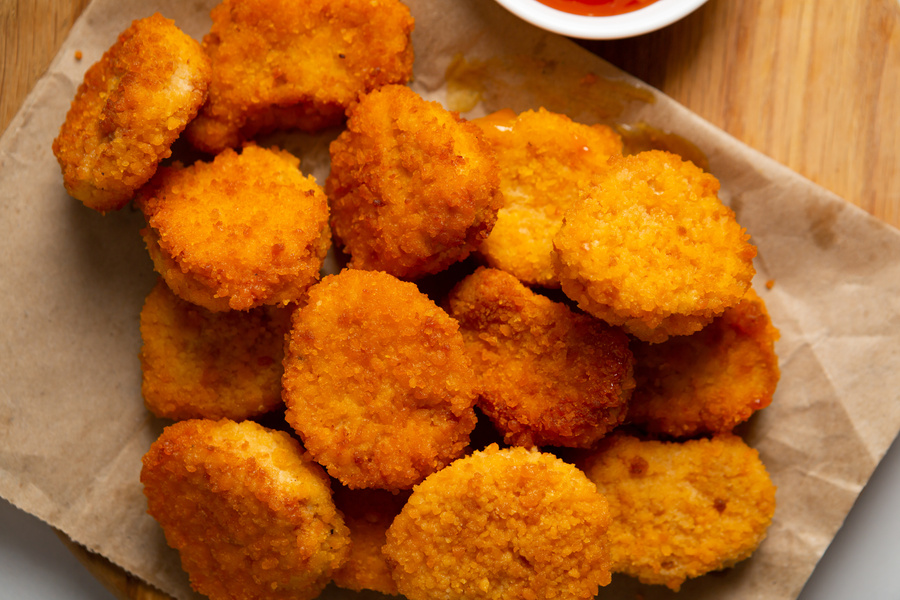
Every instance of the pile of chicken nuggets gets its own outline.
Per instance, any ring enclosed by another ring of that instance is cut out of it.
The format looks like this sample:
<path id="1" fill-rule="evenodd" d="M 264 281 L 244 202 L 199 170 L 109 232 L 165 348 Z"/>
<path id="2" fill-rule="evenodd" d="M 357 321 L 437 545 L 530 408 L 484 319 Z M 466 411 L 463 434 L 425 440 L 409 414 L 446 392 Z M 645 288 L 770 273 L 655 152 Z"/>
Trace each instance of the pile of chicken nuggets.
<path id="1" fill-rule="evenodd" d="M 671 152 L 652 150 L 624 156 L 621 136 L 611 126 L 582 124 L 544 109 L 500 112 L 470 121 L 411 90 L 413 16 L 399 0 L 225 0 L 212 11 L 212 28 L 199 44 L 159 14 L 135 22 L 87 73 L 53 147 L 70 195 L 103 214 L 133 203 L 147 218 L 142 236 L 159 277 L 140 314 L 142 395 L 147 409 L 170 423 L 144 457 L 141 476 L 150 514 L 158 521 L 196 591 L 213 599 L 316 598 L 328 584 L 420 599 L 590 599 L 618 573 L 678 590 L 686 580 L 732 566 L 755 552 L 773 519 L 776 490 L 758 455 L 734 430 L 771 402 L 780 375 L 774 345 L 779 335 L 752 283 L 756 250 L 731 210 L 720 201 L 715 177 Z M 345 129 L 330 145 L 331 171 L 324 183 L 302 173 L 301 157 L 257 142 L 262 133 L 288 128 L 314 135 L 338 124 Z M 189 163 L 168 159 L 181 134 L 202 156 Z M 344 267 L 323 277 L 323 262 L 331 250 Z"/>

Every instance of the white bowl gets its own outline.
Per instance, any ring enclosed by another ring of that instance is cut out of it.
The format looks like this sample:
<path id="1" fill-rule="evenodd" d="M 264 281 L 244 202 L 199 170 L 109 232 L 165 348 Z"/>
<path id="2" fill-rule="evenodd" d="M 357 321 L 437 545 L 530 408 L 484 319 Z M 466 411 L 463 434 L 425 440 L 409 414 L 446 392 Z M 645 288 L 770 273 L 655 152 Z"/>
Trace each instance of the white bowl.
<path id="1" fill-rule="evenodd" d="M 655 31 L 683 18 L 704 4 L 707 0 L 660 0 L 635 11 L 613 16 L 585 16 L 568 13 L 550 7 L 536 0 L 495 0 L 501 5 L 514 14 L 526 21 L 543 29 L 566 36 L 584 39 L 617 39 L 631 37 Z"/>

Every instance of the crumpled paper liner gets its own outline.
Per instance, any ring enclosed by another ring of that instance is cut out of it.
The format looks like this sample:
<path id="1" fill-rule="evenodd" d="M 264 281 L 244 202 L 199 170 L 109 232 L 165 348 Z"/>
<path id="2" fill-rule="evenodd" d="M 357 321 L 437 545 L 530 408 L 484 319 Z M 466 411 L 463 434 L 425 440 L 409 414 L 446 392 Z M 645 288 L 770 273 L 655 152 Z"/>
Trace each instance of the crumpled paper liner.
<path id="1" fill-rule="evenodd" d="M 754 556 L 729 570 L 685 583 L 680 598 L 795 599 L 900 426 L 900 232 L 739 143 L 669 99 L 570 42 L 528 26 L 488 0 L 406 0 L 416 18 L 414 90 L 473 117 L 507 106 L 518 111 L 543 105 L 580 121 L 645 122 L 688 139 L 707 157 L 710 171 L 722 181 L 722 199 L 731 206 L 759 249 L 756 285 L 783 337 L 777 346 L 783 375 L 774 402 L 740 430 L 758 450 L 778 488 L 776 517 L 767 538 Z M 5 338 L 0 348 L 0 495 L 179 600 L 196 597 L 157 524 L 147 515 L 139 479 L 141 457 L 165 424 L 145 411 L 140 394 L 138 315 L 156 277 L 138 232 L 144 219 L 131 207 L 104 217 L 67 196 L 50 147 L 85 71 L 132 21 L 158 10 L 198 40 L 208 29 L 213 0 L 184 3 L 173 0 L 94 0 L 77 23 L 61 51 L 0 140 L 0 246 L 4 259 L 0 308 Z M 272 136 L 302 158 L 301 168 L 323 182 L 328 170 L 327 145 L 335 131 L 318 136 Z M 642 586 L 622 575 L 600 593 L 603 598 L 667 598 L 675 595 L 664 588 Z M 330 588 L 323 598 L 379 597 Z"/>

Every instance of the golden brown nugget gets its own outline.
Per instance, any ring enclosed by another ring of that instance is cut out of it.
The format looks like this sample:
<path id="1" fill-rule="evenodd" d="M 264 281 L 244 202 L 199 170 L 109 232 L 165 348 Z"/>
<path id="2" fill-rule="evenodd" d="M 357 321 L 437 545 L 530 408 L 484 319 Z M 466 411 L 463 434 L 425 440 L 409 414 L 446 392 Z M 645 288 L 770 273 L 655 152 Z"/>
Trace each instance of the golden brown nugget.
<path id="1" fill-rule="evenodd" d="M 559 285 L 552 258 L 553 238 L 561 226 L 565 212 L 578 199 L 579 193 L 595 174 L 605 170 L 610 156 L 621 154 L 623 145 L 620 136 L 608 126 L 576 123 L 564 115 L 542 109 L 516 114 L 508 109 L 472 121 L 481 127 L 497 153 L 504 202 L 492 231 L 480 249 L 489 265 L 511 273 L 527 284 L 557 289 Z"/>
<path id="2" fill-rule="evenodd" d="M 751 288 L 743 300 L 695 334 L 671 338 L 660 344 L 637 343 L 633 347 L 636 359 L 635 378 L 638 383 L 629 408 L 629 421 L 652 433 L 680 437 L 688 437 L 704 433 L 726 432 L 750 418 L 752 414 L 770 404 L 780 376 L 774 345 L 780 334 L 772 324 L 763 301 Z"/>
<path id="3" fill-rule="evenodd" d="M 146 299 L 140 317 L 141 338 L 142 392 L 146 407 L 158 417 L 180 420 L 196 418 L 243 420 L 264 414 L 282 406 L 281 393 L 282 362 L 284 354 L 284 338 L 290 328 L 290 307 L 270 306 L 244 311 L 212 312 L 178 298 L 160 279 Z"/>
<path id="4" fill-rule="evenodd" d="M 367 589 L 390 595 L 398 595 L 398 591 L 382 549 L 386 541 L 386 532 L 410 496 L 408 492 L 393 493 L 384 490 L 366 489 L 352 490 L 342 486 L 335 489 L 334 498 L 337 507 L 342 513 L 350 532 L 351 543 L 349 557 L 342 567 L 335 572 L 333 580 L 338 587 L 359 591 Z"/>
<path id="5" fill-rule="evenodd" d="M 206 99 L 211 72 L 209 61 L 198 43 L 175 26 L 173 22 L 157 13 L 144 19 L 134 21 L 102 58 L 87 71 L 59 133 L 53 144 L 53 151 L 61 167 L 67 191 L 87 206 L 102 212 L 120 209 L 130 201 L 137 189 L 153 176 L 160 161 L 171 154 L 170 147 Z"/>
<path id="6" fill-rule="evenodd" d="M 729 567 L 749 557 L 764 539 L 775 510 L 775 489 L 756 451 L 745 444 L 740 437 L 728 434 L 681 443 L 640 440 L 631 436 L 615 434 L 605 439 L 579 465 L 608 500 L 611 519 L 609 535 L 613 572 L 627 574 L 649 584 L 661 584 L 677 591 L 686 579 Z"/>
<path id="7" fill-rule="evenodd" d="M 283 397 L 287 406 L 286 418 L 302 438 L 308 451 L 336 478 L 350 488 L 376 487 L 391 490 L 407 489 L 461 455 L 476 423 L 474 377 L 457 323 L 412 284 L 382 272 L 349 270 L 327 277 L 310 290 L 308 303 L 294 313 L 286 357 Z"/>
<path id="8" fill-rule="evenodd" d="M 733 212 L 718 199 L 719 181 L 676 155 L 659 151 L 650 151 L 631 156 L 610 158 L 610 170 L 602 174 L 565 216 L 563 226 L 553 239 L 562 290 L 585 311 L 612 324 L 620 325 L 641 340 L 658 343 L 671 336 L 694 333 L 744 297 L 755 271 L 752 263 L 756 250 L 745 231 L 736 221 Z"/>
<path id="9" fill-rule="evenodd" d="M 496 269 L 479 268 L 452 291 L 448 299 L 449 313 L 458 320 L 481 390 L 477 404 L 503 435 L 506 443 L 523 446 L 544 446 L 588 447 L 623 422 L 634 383 L 632 354 L 629 348 L 629 337 L 623 332 L 587 315 L 574 313 L 566 306 L 534 293 L 512 275 Z"/>
<path id="10" fill-rule="evenodd" d="M 518 447 L 501 450 L 495 444 L 451 464 L 419 484 L 388 531 L 385 551 L 400 593 L 411 600 L 536 600 L 544 598 L 591 599 L 610 581 L 609 554 L 606 533 L 610 523 L 606 501 L 582 472 L 552 455 Z"/>
<path id="11" fill-rule="evenodd" d="M 212 311 L 247 310 L 258 306 L 294 303 L 302 300 L 308 287 L 317 281 L 324 258 L 330 245 L 327 198 L 312 176 L 304 177 L 298 169 L 300 160 L 285 151 L 248 145 L 239 154 L 230 149 L 222 152 L 210 163 L 198 162 L 188 167 L 166 167 L 143 189 L 137 201 L 149 224 L 142 233 L 156 269 L 179 297 Z"/>
<path id="12" fill-rule="evenodd" d="M 478 127 L 462 120 L 435 102 L 427 102 L 407 87 L 396 85 L 382 88 L 365 96 L 349 113 L 348 129 L 331 144 L 331 171 L 325 186 L 332 208 L 332 225 L 336 240 L 351 257 L 349 265 L 353 268 L 384 271 L 401 278 L 410 279 L 438 272 L 468 256 L 491 232 L 501 201 L 496 159 Z"/>
<path id="13" fill-rule="evenodd" d="M 298 442 L 285 433 L 269 430 L 251 421 L 237 423 L 226 420 L 186 420 L 167 427 L 144 457 L 141 477 L 150 513 L 161 525 L 169 545 L 179 551 L 183 568 L 190 577 L 192 588 L 214 600 L 245 598 L 304 600 L 315 598 L 329 581 L 332 573 L 347 558 L 349 539 L 347 529 L 332 500 L 329 480 L 323 470 L 305 454 Z"/>
<path id="14" fill-rule="evenodd" d="M 398 0 L 225 0 L 210 12 L 213 22 L 210 32 L 203 40 L 203 47 L 210 57 L 213 71 L 208 101 L 186 132 L 188 139 L 201 150 L 216 153 L 227 147 L 235 147 L 258 134 L 276 129 L 298 129 L 311 132 L 340 123 L 347 108 L 359 95 L 387 84 L 408 82 L 412 72 L 413 52 L 410 37 L 414 22 L 407 7 Z"/>

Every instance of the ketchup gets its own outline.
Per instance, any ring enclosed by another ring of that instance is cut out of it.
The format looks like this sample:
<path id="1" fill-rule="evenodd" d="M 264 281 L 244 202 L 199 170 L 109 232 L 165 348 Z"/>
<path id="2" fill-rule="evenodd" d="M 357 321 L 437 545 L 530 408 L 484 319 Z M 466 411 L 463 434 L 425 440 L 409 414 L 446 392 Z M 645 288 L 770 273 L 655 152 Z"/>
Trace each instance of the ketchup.
<path id="1" fill-rule="evenodd" d="M 541 3 L 561 11 L 584 16 L 609 16 L 621 14 L 637 10 L 655 2 L 657 0 L 539 0 Z"/>

